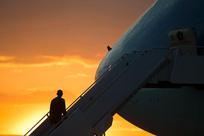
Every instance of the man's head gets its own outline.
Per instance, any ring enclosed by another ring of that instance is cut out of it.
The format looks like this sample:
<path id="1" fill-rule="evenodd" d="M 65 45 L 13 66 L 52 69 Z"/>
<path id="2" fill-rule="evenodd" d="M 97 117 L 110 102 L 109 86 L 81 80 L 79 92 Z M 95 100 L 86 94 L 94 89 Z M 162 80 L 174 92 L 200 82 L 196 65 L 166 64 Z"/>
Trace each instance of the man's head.
<path id="1" fill-rule="evenodd" d="M 63 93 L 63 92 L 60 88 L 57 92 L 57 96 L 60 97 L 62 97 Z"/>

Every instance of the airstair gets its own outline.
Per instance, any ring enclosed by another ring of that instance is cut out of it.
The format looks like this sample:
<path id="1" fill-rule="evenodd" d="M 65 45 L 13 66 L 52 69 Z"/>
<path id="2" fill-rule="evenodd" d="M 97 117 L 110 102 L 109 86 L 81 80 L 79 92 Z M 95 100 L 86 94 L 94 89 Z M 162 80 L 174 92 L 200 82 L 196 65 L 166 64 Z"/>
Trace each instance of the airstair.
<path id="1" fill-rule="evenodd" d="M 112 117 L 122 105 L 126 103 L 141 87 L 143 87 L 148 80 L 162 69 L 168 61 L 170 49 L 150 49 L 150 50 L 140 51 L 135 51 L 129 54 L 124 55 L 115 63 L 107 68 L 107 70 L 83 93 L 67 108 L 67 113 L 66 118 L 60 121 L 57 125 L 53 126 L 50 125 L 48 117 L 49 117 L 49 112 L 35 125 L 23 136 L 68 136 L 102 136 L 105 132 L 112 124 Z"/>

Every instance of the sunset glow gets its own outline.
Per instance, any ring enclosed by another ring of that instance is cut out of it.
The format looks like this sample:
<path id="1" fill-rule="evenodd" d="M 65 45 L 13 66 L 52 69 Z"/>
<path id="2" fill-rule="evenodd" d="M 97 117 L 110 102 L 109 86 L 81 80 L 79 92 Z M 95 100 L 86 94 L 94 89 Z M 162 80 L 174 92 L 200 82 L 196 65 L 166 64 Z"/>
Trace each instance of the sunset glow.
<path id="1" fill-rule="evenodd" d="M 95 72 L 100 61 L 107 51 L 105 46 L 109 45 L 112 46 L 119 38 L 141 15 L 155 0 L 127 0 L 123 1 L 109 0 L 91 0 L 87 1 L 81 0 L 53 0 L 37 1 L 33 0 L 29 1 L 25 0 L 21 1 L 15 0 L 14 1 L 0 0 L 0 7 L 0 77 L 0 134 L 25 134 L 42 116 L 48 112 L 51 99 L 56 96 L 56 90 L 61 88 L 64 92 L 64 96 L 67 106 L 77 98 L 94 80 Z M 107 131 L 107 136 L 150 136 L 152 135 L 132 125 L 117 115 L 114 118 L 113 126 Z"/>

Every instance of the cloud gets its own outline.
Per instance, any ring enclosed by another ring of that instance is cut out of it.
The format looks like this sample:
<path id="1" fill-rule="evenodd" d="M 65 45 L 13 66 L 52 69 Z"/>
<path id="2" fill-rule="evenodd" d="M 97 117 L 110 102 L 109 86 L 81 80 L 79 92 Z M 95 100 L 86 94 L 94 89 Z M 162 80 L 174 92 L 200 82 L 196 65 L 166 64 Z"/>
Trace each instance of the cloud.
<path id="1" fill-rule="evenodd" d="M 1 102 L 0 104 L 32 104 L 45 103 L 49 103 L 52 98 L 56 96 L 56 90 L 58 89 L 52 88 L 42 88 L 32 87 L 34 88 L 30 88 L 22 89 L 22 91 L 13 93 L 5 93 L 7 92 L 1 93 L 0 91 L 0 98 Z M 64 88 L 66 89 L 63 89 L 64 94 L 64 98 L 69 98 L 69 102 L 74 100 L 74 99 L 78 97 L 68 89 Z"/>
<path id="2" fill-rule="evenodd" d="M 83 77 L 81 78 L 89 77 L 89 75 L 84 73 L 78 73 L 74 74 L 71 74 L 65 77 L 66 78 L 78 78 Z"/>
<path id="3" fill-rule="evenodd" d="M 98 62 L 91 60 L 85 59 L 79 56 L 61 56 L 63 57 L 55 56 L 39 56 L 31 58 L 28 59 L 30 60 L 20 58 L 16 58 L 11 56 L 0 56 L 0 67 L 10 68 L 14 68 L 18 67 L 21 68 L 25 68 L 36 67 L 36 68 L 40 67 L 44 67 L 61 66 L 68 66 L 73 65 L 75 64 L 80 65 L 85 68 L 96 68 L 98 64 Z"/>
<path id="4" fill-rule="evenodd" d="M 5 62 L 13 61 L 15 58 L 16 57 L 8 56 L 0 56 L 0 63 Z"/>
<path id="5" fill-rule="evenodd" d="M 55 56 L 42 56 L 42 58 L 44 58 L 54 62 L 58 62 L 58 65 L 66 65 L 73 64 L 77 64 L 81 65 L 86 68 L 93 68 L 97 67 L 97 66 L 96 62 L 89 62 L 91 61 L 86 59 L 79 57 L 81 56 L 65 56 L 61 57 Z"/>
<path id="6" fill-rule="evenodd" d="M 28 94 L 37 92 L 41 90 L 42 89 L 40 89 L 36 87 L 32 87 L 34 88 L 29 88 L 25 89 L 24 93 L 25 92 L 29 93 Z"/>

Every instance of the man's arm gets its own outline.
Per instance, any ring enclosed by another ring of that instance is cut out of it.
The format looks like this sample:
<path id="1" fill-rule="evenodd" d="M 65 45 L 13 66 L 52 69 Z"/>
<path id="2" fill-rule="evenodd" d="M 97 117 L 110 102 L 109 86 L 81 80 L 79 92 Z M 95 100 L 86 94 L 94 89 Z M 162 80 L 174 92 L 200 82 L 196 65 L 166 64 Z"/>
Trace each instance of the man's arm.
<path id="1" fill-rule="evenodd" d="M 51 101 L 50 106 L 49 115 L 53 110 L 53 101 Z"/>
<path id="2" fill-rule="evenodd" d="M 67 115 L 66 114 L 66 106 L 64 98 L 63 100 L 63 116 Z"/>

